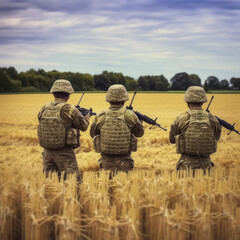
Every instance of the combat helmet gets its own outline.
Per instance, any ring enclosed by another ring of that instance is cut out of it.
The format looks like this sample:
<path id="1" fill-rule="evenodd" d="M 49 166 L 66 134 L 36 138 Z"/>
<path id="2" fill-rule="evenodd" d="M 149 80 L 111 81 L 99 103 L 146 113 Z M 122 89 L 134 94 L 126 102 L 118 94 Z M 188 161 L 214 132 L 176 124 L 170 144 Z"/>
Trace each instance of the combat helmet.
<path id="1" fill-rule="evenodd" d="M 197 86 L 193 86 L 189 87 L 185 93 L 184 97 L 184 101 L 190 103 L 204 103 L 208 101 L 207 98 L 205 90 L 201 87 Z"/>
<path id="2" fill-rule="evenodd" d="M 52 89 L 51 87 L 50 93 L 61 92 L 69 93 L 70 94 L 74 92 L 73 88 L 70 82 L 70 81 L 63 79 L 60 79 L 56 80 L 53 84 Z"/>
<path id="3" fill-rule="evenodd" d="M 115 84 L 111 86 L 110 86 L 107 93 L 106 97 L 106 101 L 109 102 L 121 102 L 129 100 L 129 96 L 127 91 L 125 87 L 123 85 L 119 84 Z"/>

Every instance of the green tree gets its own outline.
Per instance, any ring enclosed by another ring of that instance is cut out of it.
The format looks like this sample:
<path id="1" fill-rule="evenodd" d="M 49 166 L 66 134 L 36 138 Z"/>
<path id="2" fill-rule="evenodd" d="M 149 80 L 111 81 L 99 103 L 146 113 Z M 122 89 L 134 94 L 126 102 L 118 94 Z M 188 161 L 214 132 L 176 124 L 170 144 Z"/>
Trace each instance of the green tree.
<path id="1" fill-rule="evenodd" d="M 205 91 L 206 92 L 210 91 L 209 90 L 207 82 L 205 80 L 204 85 L 203 87 Z"/>
<path id="2" fill-rule="evenodd" d="M 133 78 L 128 76 L 123 77 L 125 78 L 126 85 L 126 89 L 129 91 L 135 91 L 139 90 L 138 82 Z"/>
<path id="3" fill-rule="evenodd" d="M 232 83 L 232 88 L 235 89 L 240 90 L 240 78 L 238 78 L 232 77 L 230 80 L 231 85 Z"/>
<path id="4" fill-rule="evenodd" d="M 125 86 L 126 84 L 125 79 L 122 73 L 117 73 L 105 71 L 103 71 L 102 74 L 94 75 L 95 88 L 98 90 L 101 90 L 106 91 L 111 85 L 116 84 L 121 84 Z"/>
<path id="5" fill-rule="evenodd" d="M 33 84 L 31 85 L 41 90 L 42 91 L 49 91 L 51 87 L 51 85 L 50 81 L 47 77 L 40 75 L 35 75 L 37 76 L 32 76 Z"/>
<path id="6" fill-rule="evenodd" d="M 0 68 L 0 92 L 17 92 L 21 91 L 21 83 L 18 79 L 17 81 L 17 73 L 16 70 L 12 67 L 8 68 Z M 12 79 L 11 76 L 15 77 L 16 79 Z"/>
<path id="7" fill-rule="evenodd" d="M 18 78 L 18 74 L 17 70 L 13 67 L 10 67 L 6 68 L 6 71 L 10 78 L 14 80 L 17 80 Z"/>
<path id="8" fill-rule="evenodd" d="M 22 87 L 26 87 L 30 86 L 29 78 L 30 80 L 29 74 L 24 72 L 20 72 L 18 76 L 19 79 L 22 85 Z"/>
<path id="9" fill-rule="evenodd" d="M 192 82 L 191 82 L 188 74 L 184 72 L 180 73 L 178 73 L 173 76 L 170 81 L 171 83 L 171 89 L 174 90 L 185 90 L 190 86 L 192 86 Z"/>
<path id="10" fill-rule="evenodd" d="M 143 91 L 167 91 L 169 86 L 169 82 L 168 81 L 164 76 L 165 75 L 154 75 L 152 76 L 149 75 L 145 76 L 140 76 L 138 80 L 138 83 L 140 87 Z"/>
<path id="11" fill-rule="evenodd" d="M 138 79 L 138 84 L 141 89 L 141 90 L 145 91 L 149 90 L 149 85 L 148 81 L 147 76 L 140 76 Z"/>
<path id="12" fill-rule="evenodd" d="M 72 75 L 67 77 L 66 79 L 70 81 L 72 84 L 75 91 L 87 91 L 94 90 L 94 82 L 93 77 L 89 74 L 77 73 L 72 74 Z"/>
<path id="13" fill-rule="evenodd" d="M 169 86 L 169 82 L 168 81 L 164 76 L 165 75 L 159 75 L 161 76 L 156 76 L 156 90 L 159 91 L 167 91 Z"/>
<path id="14" fill-rule="evenodd" d="M 11 90 L 11 80 L 5 68 L 0 68 L 0 92 L 10 92 Z"/>
<path id="15" fill-rule="evenodd" d="M 95 90 L 95 85 L 93 76 L 90 74 L 82 74 L 84 79 L 85 85 L 85 89 L 82 90 L 90 91 Z"/>
<path id="16" fill-rule="evenodd" d="M 229 82 L 225 79 L 224 79 L 220 81 L 220 88 L 224 90 L 228 90 L 229 88 Z"/>
<path id="17" fill-rule="evenodd" d="M 15 80 L 11 79 L 10 81 L 11 85 L 11 92 L 20 92 L 21 90 L 21 82 L 19 80 Z"/>
<path id="18" fill-rule="evenodd" d="M 49 78 L 51 82 L 52 84 L 55 80 L 63 78 L 62 77 L 62 73 L 57 71 L 58 70 L 53 70 L 51 71 L 50 71 L 46 73 L 48 78 Z"/>
<path id="19" fill-rule="evenodd" d="M 198 75 L 194 74 L 190 74 L 189 77 L 189 79 L 191 86 L 201 86 L 201 80 Z"/>
<path id="20" fill-rule="evenodd" d="M 51 87 L 52 83 L 45 73 L 44 76 L 42 75 L 38 72 L 33 69 L 30 70 L 26 72 L 21 72 L 19 75 L 19 80 L 21 81 L 22 85 L 23 88 L 34 87 L 35 91 L 49 91 Z"/>
<path id="21" fill-rule="evenodd" d="M 207 89 L 212 90 L 216 90 L 220 89 L 220 83 L 218 78 L 214 76 L 209 76 L 205 82 L 205 84 L 207 88 Z"/>

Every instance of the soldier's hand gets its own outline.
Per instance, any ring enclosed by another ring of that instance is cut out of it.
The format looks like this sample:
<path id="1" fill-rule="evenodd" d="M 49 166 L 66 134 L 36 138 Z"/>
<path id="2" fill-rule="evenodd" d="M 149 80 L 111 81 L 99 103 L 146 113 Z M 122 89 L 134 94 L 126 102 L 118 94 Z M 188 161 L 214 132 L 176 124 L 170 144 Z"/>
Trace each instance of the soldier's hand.
<path id="1" fill-rule="evenodd" d="M 84 117 L 85 119 L 89 121 L 90 115 L 90 113 L 87 113 Z"/>

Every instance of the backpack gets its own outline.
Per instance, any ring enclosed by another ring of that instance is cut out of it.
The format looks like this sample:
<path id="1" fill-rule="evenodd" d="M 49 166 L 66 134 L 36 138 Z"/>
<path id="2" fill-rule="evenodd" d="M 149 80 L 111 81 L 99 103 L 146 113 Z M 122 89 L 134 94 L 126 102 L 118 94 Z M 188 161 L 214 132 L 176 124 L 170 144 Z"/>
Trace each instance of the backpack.
<path id="1" fill-rule="evenodd" d="M 204 111 L 200 110 L 191 110 L 187 112 L 190 114 L 190 118 L 189 125 L 184 135 L 185 143 L 185 150 L 186 154 L 207 156 L 215 152 L 216 152 L 216 147 L 217 143 L 215 139 L 214 132 L 213 128 L 211 127 L 208 115 L 208 113 Z"/>
<path id="2" fill-rule="evenodd" d="M 109 110 L 109 109 L 105 111 L 106 115 L 106 118 L 104 123 L 100 131 L 100 146 L 101 152 L 107 154 L 120 155 L 129 153 L 131 150 L 131 132 L 125 120 L 124 114 L 126 110 L 125 108 L 122 108 L 118 111 L 113 111 Z"/>
<path id="3" fill-rule="evenodd" d="M 45 109 L 39 121 L 38 132 L 38 138 L 40 146 L 44 148 L 52 150 L 53 149 L 57 149 L 61 148 L 65 146 L 66 131 L 62 121 L 60 117 L 60 113 L 62 108 L 66 103 L 54 103 L 52 102 L 45 105 Z"/>

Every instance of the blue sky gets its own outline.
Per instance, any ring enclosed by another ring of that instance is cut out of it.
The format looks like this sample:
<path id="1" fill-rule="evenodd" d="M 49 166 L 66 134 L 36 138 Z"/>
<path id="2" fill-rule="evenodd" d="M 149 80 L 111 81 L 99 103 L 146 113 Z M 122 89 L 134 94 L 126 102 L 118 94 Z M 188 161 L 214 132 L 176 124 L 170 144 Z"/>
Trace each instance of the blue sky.
<path id="1" fill-rule="evenodd" d="M 105 70 L 119 72 L 137 79 L 140 75 L 158 75 L 162 74 L 169 79 L 179 72 L 196 73 L 204 82 L 208 76 L 215 76 L 222 80 L 240 76 L 240 0 L 234 0 L 153 0 L 67 0 L 0 0 L 0 66 L 13 66 L 19 71 L 25 71 L 31 68 L 40 69 L 78 72 L 94 74 L 98 74 Z"/>

